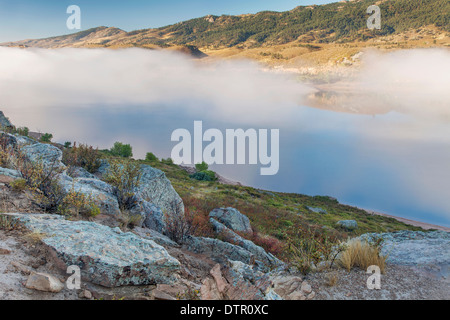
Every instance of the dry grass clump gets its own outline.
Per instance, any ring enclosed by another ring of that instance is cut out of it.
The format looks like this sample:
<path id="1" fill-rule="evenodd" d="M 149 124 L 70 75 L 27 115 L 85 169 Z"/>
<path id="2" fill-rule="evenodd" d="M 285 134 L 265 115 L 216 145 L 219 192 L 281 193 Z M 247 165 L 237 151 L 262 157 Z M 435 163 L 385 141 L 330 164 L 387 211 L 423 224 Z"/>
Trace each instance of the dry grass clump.
<path id="1" fill-rule="evenodd" d="M 378 266 L 383 274 L 384 273 L 386 262 L 387 256 L 381 255 L 381 244 L 374 244 L 359 240 L 352 240 L 348 241 L 346 250 L 341 253 L 338 261 L 341 266 L 349 271 L 353 268 L 357 267 L 365 271 L 369 266 L 374 265 Z"/>
<path id="2" fill-rule="evenodd" d="M 39 231 L 34 231 L 32 232 L 27 234 L 23 236 L 24 239 L 33 245 L 35 245 L 41 242 L 42 242 L 42 240 L 49 237 L 48 235 Z"/>
<path id="3" fill-rule="evenodd" d="M 339 280 L 339 276 L 338 272 L 334 271 L 332 272 L 330 272 L 325 275 L 326 284 L 327 286 L 332 287 L 336 286 Z"/>

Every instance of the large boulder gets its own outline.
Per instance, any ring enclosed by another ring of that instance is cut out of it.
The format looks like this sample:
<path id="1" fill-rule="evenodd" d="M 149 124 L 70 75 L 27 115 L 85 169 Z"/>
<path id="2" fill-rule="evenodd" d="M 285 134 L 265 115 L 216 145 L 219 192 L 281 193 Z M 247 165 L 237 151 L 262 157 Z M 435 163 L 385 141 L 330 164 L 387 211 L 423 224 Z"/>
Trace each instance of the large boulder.
<path id="1" fill-rule="evenodd" d="M 175 214 L 184 214 L 184 205 L 182 199 L 175 190 L 170 182 L 165 175 L 165 173 L 148 165 L 141 165 L 141 173 L 142 173 L 140 186 L 137 188 L 136 193 L 138 199 L 146 201 L 155 205 L 161 209 L 162 213 L 171 216 Z M 103 159 L 97 173 L 101 176 L 105 176 L 107 174 L 110 167 L 109 162 Z M 155 230 L 159 232 L 162 230 Z"/>
<path id="2" fill-rule="evenodd" d="M 144 200 L 139 199 L 135 207 L 131 210 L 131 214 L 139 214 L 142 218 L 142 226 L 155 231 L 162 234 L 165 234 L 167 230 L 167 221 L 166 217 L 161 210 L 161 209 L 154 204 Z"/>
<path id="3" fill-rule="evenodd" d="M 142 174 L 140 187 L 138 188 L 137 193 L 142 199 L 154 204 L 160 208 L 162 212 L 168 215 L 179 214 L 184 214 L 184 205 L 182 199 L 175 190 L 170 182 L 165 175 L 165 173 L 148 165 L 141 165 L 141 170 Z"/>
<path id="4" fill-rule="evenodd" d="M 21 148 L 27 158 L 33 162 L 41 162 L 47 167 L 52 167 L 65 169 L 66 168 L 62 161 L 63 156 L 62 151 L 58 148 L 52 145 L 48 144 L 36 143 L 37 144 L 27 145 Z"/>
<path id="5" fill-rule="evenodd" d="M 114 196 L 112 187 L 107 183 L 97 179 L 87 178 L 72 178 L 63 172 L 59 177 L 58 183 L 66 193 L 73 191 L 81 193 L 92 198 L 94 204 L 98 206 L 102 214 L 106 214 L 116 216 L 120 214 L 121 212 L 117 198 Z"/>
<path id="6" fill-rule="evenodd" d="M 176 279 L 175 274 L 180 268 L 180 262 L 174 258 L 161 246 L 150 240 L 143 239 L 132 233 L 123 233 L 117 228 L 113 229 L 93 222 L 81 221 L 66 221 L 62 216 L 35 214 L 2 214 L 9 216 L 18 221 L 31 231 L 39 232 L 45 235 L 41 242 L 47 245 L 56 265 L 66 270 L 68 266 L 75 265 L 80 267 L 84 280 L 106 287 L 114 287 L 130 285 L 171 284 Z"/>
<path id="7" fill-rule="evenodd" d="M 253 231 L 248 217 L 239 212 L 237 209 L 229 207 L 230 208 L 221 208 L 213 210 L 209 215 L 212 219 L 213 218 L 217 220 L 226 226 L 230 229 L 237 232 L 252 233 Z"/>
<path id="8" fill-rule="evenodd" d="M 228 240 L 227 241 L 239 246 L 248 251 L 255 257 L 256 261 L 255 261 L 262 269 L 279 267 L 284 265 L 282 261 L 281 261 L 271 254 L 266 252 L 262 247 L 256 245 L 251 241 L 243 238 L 234 232 L 229 229 L 224 225 L 217 221 L 212 218 L 211 217 L 210 221 L 212 225 L 215 232 Z"/>

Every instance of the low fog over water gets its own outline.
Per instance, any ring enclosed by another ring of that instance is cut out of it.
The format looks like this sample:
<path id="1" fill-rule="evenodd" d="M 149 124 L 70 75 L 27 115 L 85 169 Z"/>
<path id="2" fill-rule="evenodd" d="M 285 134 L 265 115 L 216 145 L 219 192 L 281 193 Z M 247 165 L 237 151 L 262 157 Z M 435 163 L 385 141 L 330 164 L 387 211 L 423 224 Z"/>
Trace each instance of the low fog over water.
<path id="1" fill-rule="evenodd" d="M 110 148 L 115 141 L 132 143 L 135 157 L 142 158 L 149 150 L 164 158 L 169 157 L 175 143 L 171 142 L 171 133 L 178 128 L 193 130 L 194 120 L 202 120 L 205 128 L 232 129 L 280 129 L 280 172 L 275 176 L 259 176 L 259 166 L 216 165 L 211 168 L 224 175 L 249 185 L 270 190 L 334 196 L 344 203 L 426 222 L 450 226 L 450 57 L 449 50 L 410 50 L 384 54 L 366 53 L 359 75 L 347 84 L 349 92 L 332 92 L 339 98 L 311 102 L 311 96 L 317 95 L 317 89 L 299 81 L 294 76 L 264 71 L 255 63 L 246 61 L 228 61 L 204 64 L 179 54 L 139 49 L 112 50 L 100 49 L 68 49 L 52 50 L 0 48 L 0 108 L 17 126 L 27 126 L 33 131 L 51 132 L 58 142 L 71 141 L 85 142 L 101 148 Z M 322 104 L 341 104 L 340 109 L 351 113 L 329 111 Z"/>

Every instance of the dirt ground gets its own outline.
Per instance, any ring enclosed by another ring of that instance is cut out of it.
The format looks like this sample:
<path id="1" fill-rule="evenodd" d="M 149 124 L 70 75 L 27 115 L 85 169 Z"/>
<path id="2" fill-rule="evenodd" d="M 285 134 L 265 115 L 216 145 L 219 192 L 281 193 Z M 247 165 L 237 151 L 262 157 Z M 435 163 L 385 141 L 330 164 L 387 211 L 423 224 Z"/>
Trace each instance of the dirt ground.
<path id="1" fill-rule="evenodd" d="M 33 244 L 33 242 L 26 239 L 22 233 L 17 231 L 7 232 L 0 230 L 0 300 L 73 300 L 78 299 L 77 292 L 66 288 L 57 294 L 37 291 L 26 288 L 25 284 L 28 277 L 28 272 L 21 269 L 23 268 L 37 272 L 47 273 L 58 277 L 64 283 L 66 276 L 62 275 L 59 270 L 57 270 L 45 259 L 46 255 L 43 251 L 44 249 L 38 244 Z M 22 268 L 14 267 L 19 264 Z"/>
<path id="2" fill-rule="evenodd" d="M 381 274 L 381 289 L 368 290 L 367 285 L 367 279 L 371 276 L 363 271 L 358 269 L 354 269 L 349 272 L 342 269 L 334 269 L 333 271 L 317 273 L 308 275 L 307 278 L 316 293 L 316 300 L 450 300 L 450 279 L 444 277 L 426 270 L 412 267 L 393 265 L 387 265 L 385 274 Z M 330 279 L 338 281 L 332 285 Z"/>

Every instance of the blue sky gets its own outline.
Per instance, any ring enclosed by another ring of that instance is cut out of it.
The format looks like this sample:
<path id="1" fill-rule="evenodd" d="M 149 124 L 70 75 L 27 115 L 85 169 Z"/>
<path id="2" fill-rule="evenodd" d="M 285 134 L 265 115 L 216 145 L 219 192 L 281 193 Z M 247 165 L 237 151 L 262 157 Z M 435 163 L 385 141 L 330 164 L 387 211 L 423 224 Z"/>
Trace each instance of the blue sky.
<path id="1" fill-rule="evenodd" d="M 114 26 L 129 31 L 146 28 L 163 26 L 192 18 L 199 17 L 209 14 L 219 15 L 224 14 L 237 14 L 254 13 L 265 10 L 282 11 L 289 10 L 300 5 L 320 4 L 334 2 L 330 0 L 229 0 L 225 1 L 207 0 L 131 0 L 127 1 L 109 0 L 45 0 L 41 1 L 31 0 L 0 0 L 0 42 L 21 40 L 31 38 L 38 38 L 66 34 L 74 32 L 66 29 L 66 21 L 68 17 L 66 10 L 69 5 L 78 5 L 82 11 L 82 30 L 100 26 Z"/>

